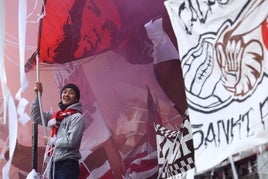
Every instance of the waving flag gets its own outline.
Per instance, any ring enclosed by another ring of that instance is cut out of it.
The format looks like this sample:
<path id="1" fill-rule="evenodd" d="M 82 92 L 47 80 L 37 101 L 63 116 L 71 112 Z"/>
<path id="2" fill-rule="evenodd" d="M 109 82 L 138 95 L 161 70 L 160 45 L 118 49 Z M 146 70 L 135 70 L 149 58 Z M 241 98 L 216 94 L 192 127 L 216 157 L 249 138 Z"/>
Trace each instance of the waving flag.
<path id="1" fill-rule="evenodd" d="M 105 51 L 124 48 L 128 57 L 129 62 L 134 63 L 147 63 L 152 61 L 148 47 L 150 43 L 143 27 L 145 22 L 161 14 L 164 10 L 164 6 L 162 1 L 146 0 L 140 1 L 126 0 L 128 1 L 116 0 L 100 0 L 96 1 L 90 0 L 84 0 L 76 1 L 68 0 L 64 1 L 58 0 L 46 0 L 43 9 L 44 16 L 40 23 L 39 39 L 37 51 L 30 57 L 25 65 L 26 71 L 29 71 L 35 64 L 35 58 L 37 54 L 40 60 L 40 61 L 48 64 L 57 63 L 62 64 L 68 62 L 77 60 L 88 57 L 97 55 Z M 140 18 L 136 18 L 137 14 L 139 14 Z"/>
<path id="2" fill-rule="evenodd" d="M 120 19 L 117 8 L 112 0 L 87 1 L 87 0 L 76 1 L 66 0 L 68 1 L 54 0 L 47 0 L 44 9 L 46 14 L 41 23 L 39 49 L 39 58 L 46 63 L 63 63 L 83 58 L 97 54 L 111 48 L 115 43 L 115 37 L 121 25 Z"/>
<path id="3" fill-rule="evenodd" d="M 79 179 L 85 179 L 89 177 L 89 178 L 108 179 L 114 178 L 113 175 L 110 164 L 108 160 L 107 155 L 104 148 L 102 147 L 94 151 L 86 157 L 86 158 L 80 165 L 80 174 Z"/>
<path id="4" fill-rule="evenodd" d="M 259 0 L 253 1 L 249 0 L 241 1 L 237 0 L 213 1 L 196 1 L 180 0 L 167 0 L 165 3 L 176 37 L 181 59 L 182 74 L 184 78 L 186 95 L 193 129 L 193 136 L 194 140 L 196 165 L 197 172 L 201 172 L 206 170 L 215 166 L 230 156 L 263 144 L 268 142 L 268 136 L 266 120 L 268 95 L 267 91 L 268 85 L 268 77 L 267 65 L 268 55 L 267 44 L 268 40 L 267 35 L 268 0 Z"/>
<path id="5" fill-rule="evenodd" d="M 147 0 L 86 0 L 72 1 L 46 0 L 39 3 L 28 2 L 29 11 L 32 7 L 34 11 L 27 16 L 27 33 L 26 46 L 27 56 L 32 56 L 29 65 L 35 65 L 35 59 L 40 59 L 41 64 L 40 68 L 41 78 L 44 88 L 44 111 L 55 110 L 59 99 L 57 91 L 64 84 L 70 82 L 77 83 L 84 97 L 80 99 L 83 104 L 83 113 L 86 124 L 86 128 L 81 146 L 81 153 L 84 157 L 88 151 L 97 148 L 101 142 L 104 146 L 113 169 L 120 168 L 121 158 L 131 151 L 135 145 L 145 133 L 146 111 L 146 94 L 143 94 L 146 84 L 150 86 L 161 106 L 161 116 L 164 122 L 172 125 L 178 118 L 169 101 L 155 80 L 151 63 L 152 59 L 150 52 L 151 47 L 144 30 L 144 23 L 162 14 L 164 8 L 163 1 Z M 143 157 L 138 157 L 131 163 L 137 174 L 144 175 L 149 170 L 147 162 L 152 161 L 152 172 L 157 173 L 156 149 L 149 150 L 147 145 L 147 154 Z M 8 57 L 8 66 L 12 65 L 12 68 L 8 68 L 8 78 L 13 77 L 13 73 L 16 73 L 16 59 L 17 41 L 9 45 L 6 51 L 13 54 Z M 6 4 L 9 8 L 8 22 L 10 31 L 4 32 L 8 36 L 17 39 L 12 13 L 16 13 L 11 5 L 18 2 L 14 0 Z M 30 145 L 30 138 L 26 137 L 31 133 L 28 126 L 20 126 L 18 138 L 22 145 L 26 146 Z M 109 137 L 109 141 L 113 140 L 119 125 L 126 129 L 122 136 L 116 144 L 118 148 L 110 148 L 107 143 L 103 144 Z M 30 83 L 35 83 L 34 71 L 29 71 Z M 18 171 L 22 166 L 22 172 L 27 172 L 22 163 L 18 161 L 19 167 L 13 164 Z M 132 115 L 133 111 L 137 112 L 131 118 L 138 118 L 143 120 L 129 121 L 128 114 Z M 32 88 L 27 88 L 26 95 L 32 100 Z M 147 144 L 154 145 L 150 139 L 154 139 L 156 135 L 146 138 Z M 18 155 L 24 156 L 25 151 L 21 151 L 16 148 Z M 133 129 L 134 123 L 142 127 Z M 41 18 L 40 27 L 36 22 Z M 44 4 L 42 12 L 38 9 Z M 31 21 L 36 15 L 37 21 Z M 27 154 L 30 154 L 30 148 L 27 148 Z M 121 175 L 121 171 L 113 170 Z M 14 78 L 12 85 L 16 86 Z M 127 92 L 131 88 L 131 95 Z M 147 64 L 145 65 L 132 65 L 134 64 Z M 94 139 L 90 137 L 93 132 Z M 9 48 L 14 46 L 14 50 Z M 16 90 L 13 87 L 12 92 Z M 138 116 L 140 111 L 142 115 Z"/>
<path id="6" fill-rule="evenodd" d="M 157 145 L 158 160 L 159 168 L 159 178 L 165 178 L 172 177 L 185 172 L 195 167 L 194 161 L 194 152 L 192 135 L 190 121 L 188 115 L 184 118 L 180 131 L 174 131 L 170 130 L 158 124 L 155 125 Z"/>
<path id="7" fill-rule="evenodd" d="M 154 101 L 150 90 L 148 86 L 147 87 L 147 120 L 145 124 L 146 132 L 145 134 L 139 142 L 129 154 L 125 157 L 123 161 L 125 166 L 126 172 L 126 177 L 135 178 L 141 178 L 148 177 L 157 176 L 157 172 L 158 168 L 157 159 L 156 144 L 154 126 L 153 127 L 154 122 L 160 124 L 162 124 L 158 106 L 157 105 Z"/>
<path id="8" fill-rule="evenodd" d="M 187 108 L 184 84 L 181 66 L 179 53 L 177 49 L 177 45 L 175 35 L 170 22 L 167 12 L 166 11 L 163 15 L 155 19 L 151 20 L 144 25 L 147 33 L 153 44 L 153 52 L 152 54 L 154 58 L 153 64 L 155 77 L 165 93 L 174 104 L 175 108 L 182 116 Z"/>

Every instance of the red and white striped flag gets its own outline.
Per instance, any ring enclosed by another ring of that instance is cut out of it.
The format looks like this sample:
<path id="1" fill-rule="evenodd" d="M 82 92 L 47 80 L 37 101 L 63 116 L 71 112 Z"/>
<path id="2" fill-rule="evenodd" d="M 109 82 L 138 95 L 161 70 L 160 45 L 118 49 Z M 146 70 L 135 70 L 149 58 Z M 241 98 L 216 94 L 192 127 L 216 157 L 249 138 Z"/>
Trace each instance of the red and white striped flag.
<path id="1" fill-rule="evenodd" d="M 156 103 L 154 101 L 150 90 L 148 86 L 147 89 L 147 119 L 145 123 L 146 132 L 144 136 L 142 138 L 137 144 L 135 148 L 128 154 L 126 156 L 123 160 L 126 172 L 126 178 L 153 178 L 157 177 L 158 169 L 157 157 L 156 146 L 155 134 L 154 127 L 154 123 L 160 123 L 161 125 L 161 120 L 158 107 Z"/>
<path id="2" fill-rule="evenodd" d="M 89 179 L 87 178 L 94 179 L 109 179 L 114 178 L 110 164 L 108 160 L 107 155 L 104 148 L 102 147 L 92 153 L 88 155 L 84 161 L 80 163 L 80 174 L 79 179 Z"/>

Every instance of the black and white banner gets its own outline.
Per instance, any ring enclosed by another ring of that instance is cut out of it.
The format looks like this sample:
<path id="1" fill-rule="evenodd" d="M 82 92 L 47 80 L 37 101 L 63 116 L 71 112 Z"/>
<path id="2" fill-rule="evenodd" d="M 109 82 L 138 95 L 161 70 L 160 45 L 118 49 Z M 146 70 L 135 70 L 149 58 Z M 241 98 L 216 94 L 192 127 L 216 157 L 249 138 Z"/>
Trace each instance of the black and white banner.
<path id="1" fill-rule="evenodd" d="M 167 178 L 182 174 L 195 167 L 195 161 L 194 157 L 193 144 L 191 126 L 188 114 L 184 119 L 179 131 L 171 130 L 164 127 L 159 124 L 155 124 L 156 138 L 157 146 L 157 150 L 159 169 L 159 178 Z"/>
<path id="2" fill-rule="evenodd" d="M 193 130 L 196 166 L 197 171 L 204 171 L 216 165 L 231 155 L 268 142 L 268 63 L 268 24 L 268 1 L 264 0 L 257 0 L 253 1 L 249 0 L 242 1 L 238 0 L 211 1 L 189 0 L 167 0 L 165 4 L 170 17 L 177 40 L 185 84 L 187 100 L 189 107 L 189 113 Z"/>

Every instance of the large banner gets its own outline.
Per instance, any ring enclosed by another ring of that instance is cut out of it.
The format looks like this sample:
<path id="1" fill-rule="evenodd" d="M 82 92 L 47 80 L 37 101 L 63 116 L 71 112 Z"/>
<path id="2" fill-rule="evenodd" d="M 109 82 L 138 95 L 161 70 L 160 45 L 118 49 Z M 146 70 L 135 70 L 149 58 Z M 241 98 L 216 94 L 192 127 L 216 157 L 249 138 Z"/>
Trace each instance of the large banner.
<path id="1" fill-rule="evenodd" d="M 56 111 L 59 100 L 59 91 L 63 85 L 69 82 L 76 83 L 80 89 L 86 128 L 81 146 L 81 168 L 92 169 L 101 169 L 100 176 L 105 174 L 110 166 L 115 178 L 126 177 L 139 178 L 157 175 L 156 164 L 157 154 L 150 142 L 156 138 L 148 133 L 148 125 L 154 126 L 149 116 L 152 110 L 149 104 L 153 103 L 160 116 L 163 126 L 170 130 L 179 131 L 183 113 L 188 104 L 194 139 L 196 165 L 198 172 L 211 168 L 233 154 L 268 142 L 267 121 L 268 112 L 267 73 L 267 50 L 268 46 L 267 17 L 267 0 L 222 1 L 174 0 L 163 1 L 149 0 L 101 0 L 97 1 L 91 0 L 71 1 L 47 0 L 43 13 L 39 16 L 43 3 L 38 1 L 38 5 L 32 2 L 28 3 L 26 46 L 25 58 L 38 55 L 40 59 L 40 80 L 43 84 L 44 90 L 42 97 L 43 111 Z M 5 46 L 5 68 L 10 95 L 14 96 L 20 87 L 19 79 L 19 47 L 16 20 L 17 15 L 14 6 L 19 3 L 15 0 L 10 0 L 5 4 L 6 15 Z M 18 123 L 18 132 L 14 154 L 9 173 L 10 179 L 25 178 L 32 169 L 32 120 L 24 124 Z M 158 38 L 166 36 L 162 31 L 167 28 L 164 16 L 162 22 L 157 17 L 163 16 L 165 7 L 168 11 L 179 47 L 180 62 L 176 55 L 164 62 L 155 63 L 155 59 L 160 60 L 171 48 L 166 49 L 166 41 L 160 40 L 165 48 L 157 50 L 165 53 L 152 57 L 151 51 L 155 48 L 146 35 L 145 23 L 150 22 L 157 27 L 153 33 L 161 32 Z M 5 94 L 0 90 L 0 169 L 6 164 L 9 158 L 9 138 L 16 128 L 9 130 L 4 118 L 5 109 L 4 104 Z M 23 95 L 29 102 L 36 98 L 32 88 L 36 78 L 35 58 L 31 58 L 25 65 L 29 84 Z M 88 160 L 100 148 L 104 148 L 106 155 L 102 164 L 108 163 L 105 170 L 100 167 L 89 165 Z M 38 141 L 38 159 L 37 172 L 42 173 L 44 148 L 42 126 L 39 126 Z M 185 103 L 182 74 L 184 78 L 187 99 Z M 153 99 L 148 101 L 148 88 Z M 26 110 L 30 115 L 30 103 Z M 17 98 L 14 105 L 19 106 Z M 86 169 L 84 177 L 89 175 Z M 13 115 L 17 114 L 14 108 Z M 0 173 L 0 178 L 4 176 Z"/>
<path id="2" fill-rule="evenodd" d="M 169 14 L 177 40 L 185 84 L 187 100 L 189 107 L 189 113 L 193 129 L 196 165 L 197 171 L 201 172 L 215 166 L 231 155 L 268 142 L 268 90 L 267 66 L 268 58 L 268 40 L 267 36 L 268 32 L 268 13 L 267 9 L 268 5 L 268 1 L 264 0 L 230 1 L 231 0 L 217 1 L 201 1 L 197 0 L 189 1 L 167 0 L 165 4 Z"/>

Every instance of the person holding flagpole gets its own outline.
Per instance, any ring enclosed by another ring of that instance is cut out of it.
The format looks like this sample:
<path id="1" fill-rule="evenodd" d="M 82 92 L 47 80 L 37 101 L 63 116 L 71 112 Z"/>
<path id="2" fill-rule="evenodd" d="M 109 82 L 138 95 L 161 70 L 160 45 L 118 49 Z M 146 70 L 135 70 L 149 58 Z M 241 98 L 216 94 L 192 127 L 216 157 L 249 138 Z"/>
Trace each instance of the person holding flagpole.
<path id="1" fill-rule="evenodd" d="M 38 124 L 42 124 L 42 120 L 44 121 L 47 127 L 51 128 L 51 134 L 49 138 L 45 140 L 45 144 L 47 145 L 45 154 L 46 156 L 45 161 L 47 164 L 47 168 L 44 173 L 47 173 L 46 176 L 51 179 L 78 179 L 79 175 L 79 160 L 81 157 L 80 151 L 79 151 L 83 134 L 85 128 L 85 124 L 82 113 L 82 106 L 79 101 L 80 97 L 80 90 L 75 84 L 69 83 L 64 86 L 60 92 L 60 101 L 58 105 L 59 111 L 54 113 L 50 112 L 43 112 L 43 120 L 41 116 L 38 98 L 36 97 L 31 106 L 31 116 L 34 122 L 37 122 Z M 38 93 L 42 94 L 43 90 L 42 83 L 37 81 L 34 85 L 34 91 L 37 95 Z"/>

